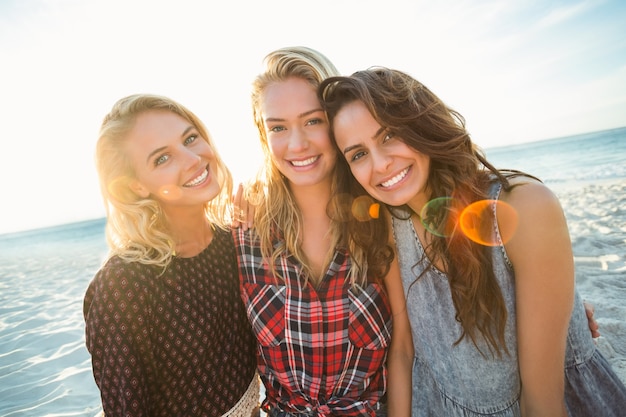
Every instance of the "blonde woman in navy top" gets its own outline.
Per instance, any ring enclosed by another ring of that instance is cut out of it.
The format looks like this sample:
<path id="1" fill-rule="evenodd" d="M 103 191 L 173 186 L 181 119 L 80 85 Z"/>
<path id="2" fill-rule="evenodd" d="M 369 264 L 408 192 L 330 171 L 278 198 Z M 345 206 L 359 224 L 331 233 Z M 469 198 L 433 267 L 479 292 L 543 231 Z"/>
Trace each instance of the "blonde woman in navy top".
<path id="1" fill-rule="evenodd" d="M 103 411 L 106 416 L 142 417 L 157 416 L 249 417 L 258 415 L 259 383 L 256 371 L 255 340 L 240 297 L 238 273 L 233 238 L 228 227 L 232 179 L 205 127 L 195 115 L 178 103 L 166 97 L 142 94 L 126 97 L 118 101 L 103 121 L 97 145 L 96 162 L 107 214 L 106 234 L 110 249 L 110 256 L 89 285 L 84 300 L 87 348 L 91 354 L 93 374 L 101 394 Z"/>

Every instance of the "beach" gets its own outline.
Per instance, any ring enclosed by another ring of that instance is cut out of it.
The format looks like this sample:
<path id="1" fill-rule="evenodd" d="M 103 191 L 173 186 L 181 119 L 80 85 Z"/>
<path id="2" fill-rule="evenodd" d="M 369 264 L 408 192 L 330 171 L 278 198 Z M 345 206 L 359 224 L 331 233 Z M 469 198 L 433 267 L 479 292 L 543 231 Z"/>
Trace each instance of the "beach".
<path id="1" fill-rule="evenodd" d="M 577 287 L 583 298 L 594 306 L 596 318 L 600 326 L 601 337 L 595 340 L 600 350 L 608 360 L 622 381 L 626 382 L 626 203 L 626 180 L 622 182 L 588 185 L 578 190 L 568 190 L 560 193 L 561 201 L 571 202 L 576 201 L 575 205 L 571 203 L 564 206 L 570 227 L 570 232 L 573 236 Z"/>
<path id="2" fill-rule="evenodd" d="M 85 346 L 82 301 L 87 285 L 107 255 L 103 218 L 84 222 L 4 235 L 0 235 L 0 417 L 19 416 L 94 416 L 101 411 L 99 393 L 92 376 L 90 358 Z M 601 335 L 595 342 L 622 381 L 626 382 L 626 128 L 531 144 L 487 150 L 487 156 L 502 167 L 522 169 L 541 177 L 560 199 L 568 221 L 575 259 L 577 288 L 583 298 L 593 304 Z"/>

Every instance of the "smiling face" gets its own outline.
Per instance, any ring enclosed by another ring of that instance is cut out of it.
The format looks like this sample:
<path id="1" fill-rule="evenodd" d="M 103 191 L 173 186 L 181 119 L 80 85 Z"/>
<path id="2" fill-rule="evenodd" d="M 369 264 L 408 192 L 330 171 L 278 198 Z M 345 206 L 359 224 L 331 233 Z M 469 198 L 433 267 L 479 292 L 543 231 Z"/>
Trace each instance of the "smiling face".
<path id="1" fill-rule="evenodd" d="M 201 205 L 214 198 L 219 192 L 221 187 L 216 174 L 215 156 L 208 142 L 202 137 L 192 123 L 172 112 L 159 110 L 149 110 L 138 115 L 133 127 L 127 136 L 126 147 L 137 178 L 130 184 L 133 191 L 143 198 L 151 197 L 160 202 L 163 207 L 187 205 Z"/>
<path id="2" fill-rule="evenodd" d="M 260 104 L 261 112 L 267 135 L 267 145 L 273 161 L 281 172 L 290 182 L 292 186 L 310 186 L 322 183 L 330 183 L 333 169 L 335 164 L 336 152 L 329 137 L 328 124 L 325 114 L 320 105 L 315 88 L 303 79 L 293 77 L 286 80 L 270 84 L 263 93 Z"/>
<path id="3" fill-rule="evenodd" d="M 346 159 L 355 178 L 370 195 L 388 205 L 397 206 L 407 204 L 415 211 L 419 213 L 422 207 L 428 200 L 427 183 L 430 165 L 430 157 L 411 148 L 377 122 L 362 102 L 357 100 L 347 104 L 339 110 L 334 120 L 334 134 L 338 147 Z"/>

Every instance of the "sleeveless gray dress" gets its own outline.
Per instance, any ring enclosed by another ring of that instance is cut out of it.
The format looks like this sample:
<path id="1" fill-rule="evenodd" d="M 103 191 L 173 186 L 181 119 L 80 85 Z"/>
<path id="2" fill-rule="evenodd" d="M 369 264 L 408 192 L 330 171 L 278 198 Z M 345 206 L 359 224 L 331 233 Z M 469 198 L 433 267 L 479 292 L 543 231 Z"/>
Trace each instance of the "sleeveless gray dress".
<path id="1" fill-rule="evenodd" d="M 500 238 L 496 223 L 493 231 L 500 245 L 492 248 L 493 268 L 502 291 L 508 312 L 505 339 L 510 355 L 503 353 L 501 358 L 491 357 L 485 343 L 479 347 L 488 354 L 484 358 L 468 338 L 464 338 L 458 345 L 453 346 L 461 333 L 461 327 L 455 319 L 455 312 L 446 275 L 434 267 L 417 280 L 428 261 L 410 218 L 405 220 L 393 217 L 393 226 L 415 349 L 413 372 L 412 416 L 460 417 L 483 416 L 511 417 L 520 416 L 519 401 L 521 387 L 516 346 L 515 275 Z M 565 370 L 566 383 L 565 388 L 566 404 L 571 417 L 596 416 L 626 416 L 626 388 L 597 349 L 591 337 L 581 296 L 576 291 L 575 304 L 568 331 Z M 502 185 L 495 182 L 490 188 L 490 198 L 498 199 Z"/>

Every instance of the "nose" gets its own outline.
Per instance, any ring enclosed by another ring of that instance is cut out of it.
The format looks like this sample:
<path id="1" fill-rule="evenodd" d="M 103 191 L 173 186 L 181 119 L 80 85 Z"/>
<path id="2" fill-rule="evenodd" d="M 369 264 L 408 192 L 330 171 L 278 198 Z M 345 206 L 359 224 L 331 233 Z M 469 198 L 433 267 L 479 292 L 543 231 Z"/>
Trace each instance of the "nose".
<path id="1" fill-rule="evenodd" d="M 193 169 L 197 167 L 200 163 L 202 159 L 201 156 L 196 153 L 192 150 L 186 147 L 183 147 L 181 152 L 184 163 L 184 167 L 187 169 Z"/>
<path id="2" fill-rule="evenodd" d="M 288 147 L 290 151 L 297 152 L 303 150 L 307 148 L 309 142 L 305 132 L 298 128 L 296 128 L 291 130 L 291 134 L 289 140 Z"/>
<path id="3" fill-rule="evenodd" d="M 393 158 L 385 152 L 377 151 L 372 151 L 370 156 L 373 162 L 373 166 L 375 170 L 380 173 L 386 173 L 391 165 Z"/>

